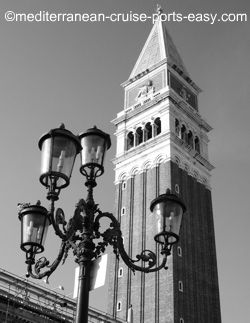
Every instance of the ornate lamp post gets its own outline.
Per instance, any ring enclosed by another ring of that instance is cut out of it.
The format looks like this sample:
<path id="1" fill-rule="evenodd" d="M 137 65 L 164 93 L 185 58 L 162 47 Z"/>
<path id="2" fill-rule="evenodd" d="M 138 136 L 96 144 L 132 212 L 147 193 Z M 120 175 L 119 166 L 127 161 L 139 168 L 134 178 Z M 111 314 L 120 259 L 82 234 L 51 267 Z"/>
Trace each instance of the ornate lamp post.
<path id="1" fill-rule="evenodd" d="M 18 212 L 21 223 L 21 249 L 26 252 L 27 275 L 37 279 L 50 276 L 55 270 L 60 262 L 64 263 L 71 248 L 80 268 L 76 316 L 76 323 L 87 323 L 90 281 L 91 262 L 101 256 L 108 244 L 112 246 L 117 257 L 121 257 L 128 267 L 133 271 L 154 272 L 166 267 L 167 259 L 171 252 L 172 245 L 178 241 L 182 216 L 186 208 L 181 200 L 169 190 L 152 201 L 150 208 L 156 220 L 156 230 L 155 241 L 161 245 L 161 264 L 157 265 L 156 255 L 151 250 L 143 250 L 134 260 L 129 257 L 124 248 L 122 234 L 119 223 L 113 214 L 101 211 L 95 203 L 93 196 L 93 189 L 96 185 L 96 178 L 104 173 L 103 164 L 106 150 L 110 148 L 111 144 L 109 135 L 94 127 L 76 137 L 62 125 L 58 128 L 54 129 L 42 136 L 39 142 L 39 147 L 42 153 L 40 182 L 48 189 L 47 198 L 50 203 L 48 210 L 40 204 L 39 200 L 36 205 L 20 204 Z M 88 194 L 86 200 L 80 199 L 76 206 L 73 216 L 67 223 L 62 208 L 55 209 L 55 203 L 59 198 L 60 191 L 70 184 L 70 179 L 76 155 L 81 152 L 81 164 L 80 171 L 86 179 L 85 185 L 87 186 Z M 43 256 L 36 260 L 36 255 L 44 251 L 44 244 L 48 227 L 52 224 L 55 232 L 61 239 L 59 254 L 52 264 Z M 100 231 L 100 218 L 108 218 L 111 226 L 103 232 Z M 141 266 L 134 263 L 141 262 Z"/>

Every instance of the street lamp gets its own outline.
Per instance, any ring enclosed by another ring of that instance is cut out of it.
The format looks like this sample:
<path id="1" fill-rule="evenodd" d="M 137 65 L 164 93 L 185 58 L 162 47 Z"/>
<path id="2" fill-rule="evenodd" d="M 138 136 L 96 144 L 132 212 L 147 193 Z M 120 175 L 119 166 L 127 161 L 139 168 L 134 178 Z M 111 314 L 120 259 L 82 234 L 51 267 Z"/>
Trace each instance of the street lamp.
<path id="1" fill-rule="evenodd" d="M 27 275 L 37 279 L 48 278 L 55 270 L 60 262 L 64 263 L 71 248 L 79 267 L 79 278 L 76 317 L 76 323 L 88 323 L 88 311 L 91 263 L 101 255 L 108 245 L 112 246 L 117 257 L 121 257 L 128 267 L 133 271 L 154 272 L 166 267 L 167 259 L 171 252 L 172 245 L 178 241 L 182 216 L 186 209 L 182 201 L 168 190 L 165 194 L 159 196 L 151 202 L 150 209 L 155 217 L 156 229 L 155 240 L 161 247 L 162 259 L 160 265 L 155 254 L 149 250 L 143 250 L 140 255 L 137 255 L 135 260 L 131 259 L 125 251 L 119 222 L 113 214 L 106 212 L 102 212 L 94 201 L 93 194 L 93 189 L 96 185 L 96 178 L 102 175 L 104 171 L 104 159 L 106 151 L 111 147 L 110 136 L 96 127 L 90 129 L 76 137 L 62 125 L 58 128 L 54 129 L 42 136 L 39 142 L 39 147 L 42 153 L 40 182 L 48 189 L 47 198 L 50 203 L 48 211 L 39 201 L 34 206 L 28 203 L 18 204 L 18 213 L 21 224 L 21 249 L 26 252 Z M 60 190 L 69 185 L 75 158 L 81 152 L 81 164 L 80 171 L 85 178 L 88 192 L 86 200 L 80 199 L 76 206 L 73 216 L 67 223 L 62 208 L 55 209 L 55 203 L 59 198 Z M 44 244 L 48 227 L 52 224 L 55 232 L 61 239 L 61 246 L 57 257 L 52 264 L 43 256 L 36 260 L 36 255 L 44 251 Z M 101 218 L 108 218 L 111 226 L 103 232 L 99 231 Z M 140 261 L 141 265 L 135 264 Z"/>

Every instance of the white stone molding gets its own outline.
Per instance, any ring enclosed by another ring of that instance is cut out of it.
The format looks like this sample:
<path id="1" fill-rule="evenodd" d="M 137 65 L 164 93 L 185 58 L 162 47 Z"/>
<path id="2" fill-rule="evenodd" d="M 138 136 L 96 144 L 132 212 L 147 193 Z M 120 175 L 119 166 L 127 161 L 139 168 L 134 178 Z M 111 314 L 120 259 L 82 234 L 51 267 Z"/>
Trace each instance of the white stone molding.
<path id="1" fill-rule="evenodd" d="M 165 163 L 167 160 L 167 156 L 163 157 L 165 156 L 161 154 L 159 155 L 155 158 L 155 159 L 153 163 L 154 167 L 160 165 L 158 164 Z"/>
<path id="2" fill-rule="evenodd" d="M 144 162 L 141 168 L 142 173 L 143 172 L 151 168 L 152 168 L 152 161 L 148 160 L 149 161 Z"/>
<path id="3" fill-rule="evenodd" d="M 118 183 L 120 183 L 127 180 L 128 175 L 126 174 L 128 173 L 123 172 L 119 175 L 118 179 Z"/>
<path id="4" fill-rule="evenodd" d="M 138 173 L 140 173 L 140 168 L 137 166 L 136 166 L 132 167 L 132 168 L 129 172 L 129 178 L 133 177 Z"/>

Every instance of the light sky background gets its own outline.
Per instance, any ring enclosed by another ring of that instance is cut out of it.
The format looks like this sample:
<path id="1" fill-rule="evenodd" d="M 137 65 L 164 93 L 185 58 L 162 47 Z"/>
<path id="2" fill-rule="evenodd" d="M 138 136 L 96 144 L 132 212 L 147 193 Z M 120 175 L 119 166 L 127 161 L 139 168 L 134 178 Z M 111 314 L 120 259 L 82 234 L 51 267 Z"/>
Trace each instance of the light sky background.
<path id="1" fill-rule="evenodd" d="M 165 12 L 198 13 L 249 12 L 250 5 L 248 0 L 229 1 L 181 0 L 158 1 L 149 0 L 43 0 L 0 0 L 0 110 L 1 156 L 0 160 L 1 186 L 0 267 L 23 277 L 25 273 L 25 254 L 19 249 L 20 237 L 20 227 L 16 207 L 18 202 L 36 202 L 39 198 L 44 206 L 48 206 L 45 196 L 46 192 L 39 182 L 40 154 L 37 143 L 42 134 L 64 122 L 67 128 L 76 134 L 96 125 L 112 135 L 113 145 L 107 155 L 105 173 L 98 181 L 98 186 L 95 191 L 95 198 L 103 211 L 112 211 L 114 199 L 114 173 L 111 161 L 115 154 L 114 127 L 110 122 L 123 107 L 123 90 L 119 85 L 128 78 L 152 27 L 151 22 L 123 23 L 65 23 L 7 23 L 4 19 L 4 12 L 8 10 L 35 13 L 43 9 L 52 12 L 83 12 L 91 13 L 134 12 L 151 14 L 159 1 Z M 212 191 L 222 318 L 223 323 L 246 323 L 250 315 L 249 249 L 250 243 L 249 232 L 250 132 L 250 81 L 249 55 L 250 51 L 250 23 L 216 23 L 212 25 L 205 23 L 171 22 L 168 29 L 183 59 L 191 78 L 204 90 L 199 99 L 200 112 L 214 128 L 210 135 L 210 161 L 216 166 L 212 178 Z M 73 214 L 75 204 L 79 198 L 87 196 L 83 179 L 78 170 L 80 165 L 77 159 L 70 186 L 63 191 L 57 206 L 63 207 L 68 217 Z M 73 292 L 75 262 L 69 257 L 67 264 L 59 267 L 50 280 L 52 290 L 61 284 L 65 287 L 65 295 Z M 106 287 L 92 292 L 91 305 L 105 311 Z M 52 260 L 56 257 L 59 244 L 51 229 L 47 241 L 45 254 Z"/>

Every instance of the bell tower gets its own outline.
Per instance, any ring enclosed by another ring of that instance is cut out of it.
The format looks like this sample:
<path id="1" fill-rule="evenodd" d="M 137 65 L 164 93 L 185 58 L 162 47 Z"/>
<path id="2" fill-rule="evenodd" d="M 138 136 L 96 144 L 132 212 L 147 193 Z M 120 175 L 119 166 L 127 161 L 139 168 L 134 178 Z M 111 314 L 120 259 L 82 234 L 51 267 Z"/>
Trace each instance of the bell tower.
<path id="1" fill-rule="evenodd" d="M 179 243 L 172 248 L 172 254 L 168 259 L 168 269 L 153 273 L 146 274 L 139 272 L 133 273 L 122 261 L 113 257 L 110 262 L 109 276 L 109 311 L 114 317 L 126 319 L 129 306 L 133 306 L 134 323 L 221 323 L 213 216 L 210 183 L 210 173 L 213 168 L 208 157 L 208 132 L 212 129 L 199 113 L 198 96 L 201 91 L 189 75 L 173 41 L 160 17 L 162 11 L 158 9 L 158 19 L 153 26 L 146 42 L 128 80 L 122 84 L 125 92 L 124 108 L 113 121 L 116 127 L 117 145 L 115 163 L 115 182 L 116 188 L 115 211 L 121 226 L 125 248 L 132 259 L 144 249 L 152 250 L 160 256 L 160 252 L 153 238 L 155 234 L 155 223 L 149 209 L 150 202 L 160 194 L 165 194 L 167 187 L 180 196 L 188 208 L 183 217 Z"/>

